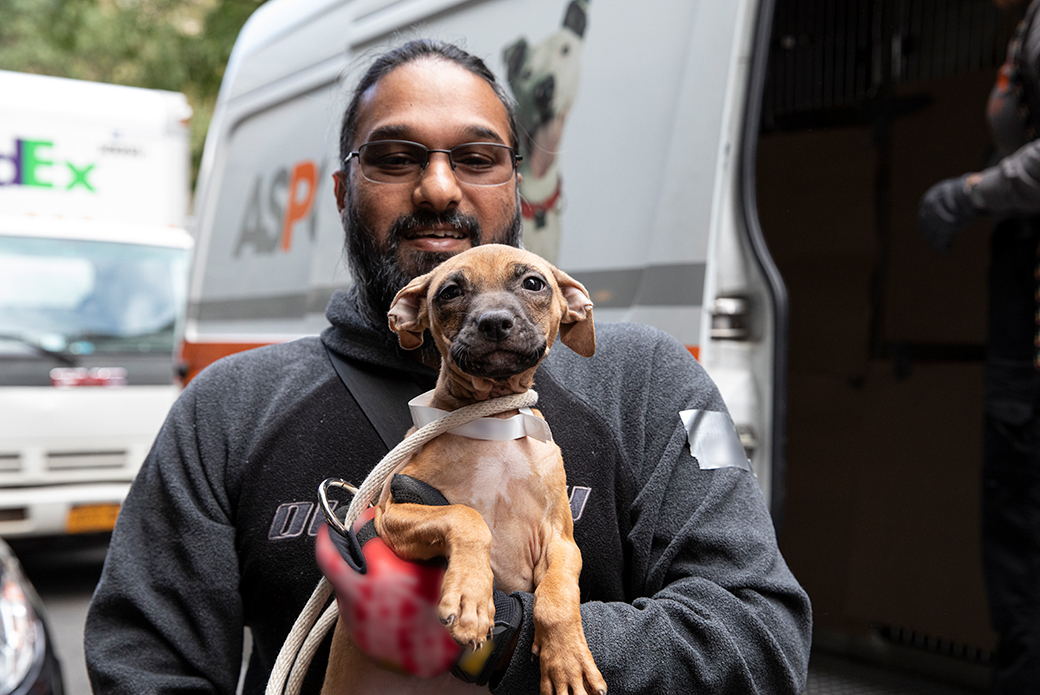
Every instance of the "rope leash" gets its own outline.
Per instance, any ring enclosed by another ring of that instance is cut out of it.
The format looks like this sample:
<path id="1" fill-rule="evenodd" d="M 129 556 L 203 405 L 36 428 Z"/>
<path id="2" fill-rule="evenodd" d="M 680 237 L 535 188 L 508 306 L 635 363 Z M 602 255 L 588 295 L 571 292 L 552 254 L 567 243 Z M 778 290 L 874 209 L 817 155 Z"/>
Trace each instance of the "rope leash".
<path id="1" fill-rule="evenodd" d="M 534 405 L 537 401 L 537 393 L 531 389 L 525 392 L 480 402 L 455 410 L 417 430 L 392 449 L 367 476 L 348 507 L 342 526 L 348 530 L 382 489 L 386 480 L 403 465 L 428 442 L 443 433 L 477 419 Z M 279 653 L 266 689 L 266 695 L 298 695 L 313 656 L 328 631 L 336 622 L 338 610 L 335 600 L 323 611 L 323 607 L 332 593 L 331 583 L 323 576 L 294 624 Z M 330 525 L 340 525 L 334 517 L 329 520 Z M 324 482 L 318 495 L 324 499 Z"/>

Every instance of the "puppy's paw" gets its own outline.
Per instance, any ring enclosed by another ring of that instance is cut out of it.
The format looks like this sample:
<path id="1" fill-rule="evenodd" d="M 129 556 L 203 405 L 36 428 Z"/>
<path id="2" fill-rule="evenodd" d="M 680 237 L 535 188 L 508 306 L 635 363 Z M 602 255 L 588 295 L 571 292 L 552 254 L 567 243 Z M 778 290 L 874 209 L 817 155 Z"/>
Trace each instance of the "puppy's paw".
<path id="1" fill-rule="evenodd" d="M 606 695 L 607 685 L 593 659 L 579 625 L 577 630 L 558 631 L 541 629 L 536 622 L 532 652 L 539 658 L 541 675 L 540 688 L 541 695 Z"/>
<path id="2" fill-rule="evenodd" d="M 448 627 L 452 636 L 460 645 L 479 649 L 488 638 L 494 623 L 493 577 L 489 562 L 485 567 L 454 567 L 450 563 L 444 577 L 439 612 L 441 622 Z"/>

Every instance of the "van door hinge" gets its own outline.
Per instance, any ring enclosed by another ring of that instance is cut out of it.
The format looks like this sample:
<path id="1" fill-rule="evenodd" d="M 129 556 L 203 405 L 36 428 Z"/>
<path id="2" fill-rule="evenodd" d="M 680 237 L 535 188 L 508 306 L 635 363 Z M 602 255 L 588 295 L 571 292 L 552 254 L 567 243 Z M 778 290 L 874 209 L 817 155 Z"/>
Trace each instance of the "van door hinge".
<path id="1" fill-rule="evenodd" d="M 748 326 L 749 320 L 750 300 L 744 296 L 721 296 L 716 298 L 711 308 L 712 319 L 710 337 L 714 340 L 730 340 L 741 341 L 748 340 L 750 332 Z"/>

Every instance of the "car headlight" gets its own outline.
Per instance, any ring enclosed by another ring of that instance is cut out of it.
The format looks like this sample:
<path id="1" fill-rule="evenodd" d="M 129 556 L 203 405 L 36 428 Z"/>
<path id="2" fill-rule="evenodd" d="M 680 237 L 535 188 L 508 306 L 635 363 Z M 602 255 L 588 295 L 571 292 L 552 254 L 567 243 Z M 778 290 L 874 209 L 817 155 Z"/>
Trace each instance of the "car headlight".
<path id="1" fill-rule="evenodd" d="M 26 679 L 33 667 L 43 661 L 45 652 L 45 640 L 41 622 L 32 606 L 33 590 L 22 572 L 18 562 L 6 547 L 0 546 L 0 695 L 11 693 Z"/>

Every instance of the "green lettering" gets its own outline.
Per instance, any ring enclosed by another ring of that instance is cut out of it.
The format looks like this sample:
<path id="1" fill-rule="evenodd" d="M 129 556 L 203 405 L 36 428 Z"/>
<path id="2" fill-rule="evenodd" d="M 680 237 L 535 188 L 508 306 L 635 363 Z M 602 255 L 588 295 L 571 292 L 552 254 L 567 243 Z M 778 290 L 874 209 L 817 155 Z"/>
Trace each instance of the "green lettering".
<path id="1" fill-rule="evenodd" d="M 96 164 L 90 164 L 80 168 L 76 167 L 71 161 L 66 163 L 73 177 L 71 182 L 67 187 L 68 191 L 78 184 L 86 188 L 91 192 L 95 192 L 94 188 L 86 178 L 91 172 Z"/>
<path id="2" fill-rule="evenodd" d="M 53 165 L 52 161 L 42 159 L 37 153 L 37 149 L 53 147 L 53 143 L 49 141 L 36 141 L 22 140 L 22 155 L 22 185 L 51 188 L 53 184 L 49 182 L 40 180 L 37 176 L 37 167 L 45 167 Z"/>

